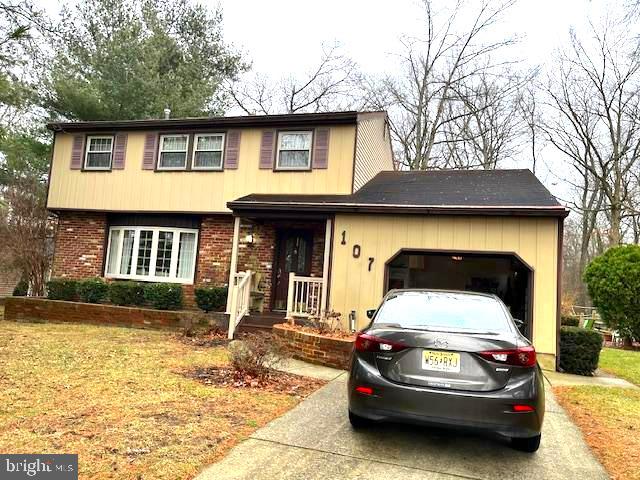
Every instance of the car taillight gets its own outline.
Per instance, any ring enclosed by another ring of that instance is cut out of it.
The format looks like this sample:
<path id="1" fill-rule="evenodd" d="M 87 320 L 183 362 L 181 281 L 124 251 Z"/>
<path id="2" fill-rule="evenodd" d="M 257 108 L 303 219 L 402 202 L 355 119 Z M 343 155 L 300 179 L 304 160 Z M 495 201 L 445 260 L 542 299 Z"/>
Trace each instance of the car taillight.
<path id="1" fill-rule="evenodd" d="M 533 346 L 526 346 L 515 349 L 507 350 L 501 350 L 480 352 L 479 355 L 483 358 L 490 361 L 503 364 L 524 367 L 532 367 L 536 365 L 536 353 Z"/>
<path id="2" fill-rule="evenodd" d="M 356 336 L 355 345 L 355 350 L 361 352 L 384 352 L 388 353 L 393 352 L 397 352 L 408 348 L 407 346 L 401 343 L 391 341 L 371 335 L 360 333 Z"/>
<path id="3" fill-rule="evenodd" d="M 514 404 L 516 405 L 512 405 L 512 411 L 516 413 L 521 413 L 534 412 L 535 410 L 536 409 L 532 406 L 523 404 Z"/>
<path id="4" fill-rule="evenodd" d="M 371 387 L 361 386 L 357 386 L 355 389 L 356 392 L 366 395 L 373 395 L 373 390 Z"/>

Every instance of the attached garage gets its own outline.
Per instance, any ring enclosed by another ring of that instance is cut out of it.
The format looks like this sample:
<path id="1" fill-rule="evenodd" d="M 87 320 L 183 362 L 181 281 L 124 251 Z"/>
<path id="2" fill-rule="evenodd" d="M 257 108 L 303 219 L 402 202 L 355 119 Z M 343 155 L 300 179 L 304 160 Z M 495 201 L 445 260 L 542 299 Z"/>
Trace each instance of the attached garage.
<path id="1" fill-rule="evenodd" d="M 510 308 L 513 317 L 525 321 L 523 332 L 535 345 L 540 363 L 546 368 L 553 369 L 557 362 L 563 220 L 569 213 L 529 170 L 457 171 L 402 172 L 381 172 L 352 195 L 252 195 L 230 203 L 234 213 L 248 210 L 304 216 L 325 215 L 331 224 L 331 242 L 327 308 L 340 313 L 346 326 L 349 318 L 355 319 L 356 328 L 363 328 L 368 322 L 366 311 L 377 307 L 386 292 L 394 288 L 430 288 L 468 290 L 495 293 Z"/>
<path id="2" fill-rule="evenodd" d="M 490 254 L 456 250 L 419 250 L 403 249 L 386 263 L 385 278 L 385 291 L 400 288 L 417 288 L 474 291 L 493 294 L 501 298 L 510 311 L 513 317 L 522 321 L 521 331 L 531 340 L 531 333 L 533 269 L 513 253 L 507 254 L 494 253 Z"/>

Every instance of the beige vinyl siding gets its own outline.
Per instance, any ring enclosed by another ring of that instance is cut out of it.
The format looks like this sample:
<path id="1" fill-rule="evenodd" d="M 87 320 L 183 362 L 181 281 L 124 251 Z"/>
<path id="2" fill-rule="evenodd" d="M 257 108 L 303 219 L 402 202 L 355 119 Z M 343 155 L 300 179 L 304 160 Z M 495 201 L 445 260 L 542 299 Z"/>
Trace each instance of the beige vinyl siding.
<path id="1" fill-rule="evenodd" d="M 259 168 L 259 155 L 262 129 L 242 129 L 238 169 L 219 172 L 190 171 L 158 172 L 142 169 L 142 159 L 146 132 L 128 132 L 125 169 L 106 172 L 91 172 L 69 169 L 73 134 L 57 133 L 54 151 L 48 207 L 52 209 L 104 210 L 115 211 L 208 212 L 228 212 L 226 202 L 253 193 L 350 193 L 352 185 L 355 125 L 331 127 L 328 168 L 296 172 L 275 172 Z"/>
<path id="2" fill-rule="evenodd" d="M 357 146 L 355 154 L 354 180 L 353 189 L 354 193 L 378 173 L 382 171 L 394 170 L 393 157 L 390 138 L 385 113 L 371 112 L 373 113 L 362 113 L 358 115 L 357 139 Z"/>
<path id="3" fill-rule="evenodd" d="M 557 242 L 558 221 L 554 218 L 443 216 L 337 215 L 335 221 L 335 234 L 333 239 L 330 288 L 330 307 L 341 314 L 345 323 L 350 311 L 356 311 L 358 329 L 367 325 L 366 309 L 377 308 L 382 298 L 384 290 L 385 263 L 401 249 L 465 250 L 484 253 L 497 252 L 517 253 L 533 270 L 533 341 L 538 351 L 543 354 L 556 355 Z M 353 258 L 353 247 L 356 243 L 361 246 L 360 258 Z M 374 258 L 371 272 L 367 269 L 370 256 Z M 341 245 L 343 230 L 346 236 L 346 245 Z"/>

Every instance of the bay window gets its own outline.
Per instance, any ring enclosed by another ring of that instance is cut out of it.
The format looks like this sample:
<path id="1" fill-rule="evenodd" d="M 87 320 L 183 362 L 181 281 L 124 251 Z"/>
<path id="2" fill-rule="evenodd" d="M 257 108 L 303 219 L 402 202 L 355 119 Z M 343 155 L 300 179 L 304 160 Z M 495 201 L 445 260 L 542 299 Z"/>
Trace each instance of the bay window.
<path id="1" fill-rule="evenodd" d="M 189 139 L 189 135 L 161 135 L 160 140 L 159 153 L 157 169 L 160 170 L 182 170 L 186 169 L 186 164 Z"/>
<path id="2" fill-rule="evenodd" d="M 112 278 L 155 281 L 161 282 L 192 283 L 195 269 L 197 234 L 197 230 L 165 227 L 143 227 L 115 226 L 110 228 L 105 277 Z"/>
<path id="3" fill-rule="evenodd" d="M 307 170 L 311 168 L 311 154 L 312 132 L 308 131 L 300 131 L 296 132 L 288 131 L 278 133 L 278 143 L 276 170 Z"/>

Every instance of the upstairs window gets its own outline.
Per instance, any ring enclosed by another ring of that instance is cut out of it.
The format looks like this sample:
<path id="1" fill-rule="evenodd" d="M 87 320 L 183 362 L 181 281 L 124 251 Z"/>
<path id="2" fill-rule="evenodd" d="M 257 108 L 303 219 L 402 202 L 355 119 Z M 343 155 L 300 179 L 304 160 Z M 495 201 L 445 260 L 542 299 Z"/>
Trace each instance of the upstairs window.
<path id="1" fill-rule="evenodd" d="M 223 155 L 224 141 L 225 137 L 223 133 L 218 133 L 214 134 L 196 134 L 194 137 L 194 148 L 192 166 L 193 170 L 221 170 L 223 163 Z"/>
<path id="2" fill-rule="evenodd" d="M 290 131 L 288 132 L 280 132 L 278 136 L 278 143 L 276 167 L 277 170 L 307 170 L 311 168 L 311 153 L 312 133 L 309 131 L 302 131 L 294 132 Z"/>
<path id="3" fill-rule="evenodd" d="M 197 237 L 197 230 L 162 227 L 128 227 L 111 227 L 110 231 L 105 276 L 109 278 L 143 280 L 159 282 L 192 283 L 195 269 Z"/>
<path id="4" fill-rule="evenodd" d="M 87 170 L 110 170 L 112 165 L 113 144 L 114 136 L 87 136 L 87 145 L 84 168 Z"/>
<path id="5" fill-rule="evenodd" d="M 158 162 L 158 170 L 182 170 L 186 169 L 186 164 L 189 139 L 189 135 L 161 135 Z"/>

